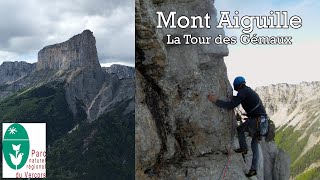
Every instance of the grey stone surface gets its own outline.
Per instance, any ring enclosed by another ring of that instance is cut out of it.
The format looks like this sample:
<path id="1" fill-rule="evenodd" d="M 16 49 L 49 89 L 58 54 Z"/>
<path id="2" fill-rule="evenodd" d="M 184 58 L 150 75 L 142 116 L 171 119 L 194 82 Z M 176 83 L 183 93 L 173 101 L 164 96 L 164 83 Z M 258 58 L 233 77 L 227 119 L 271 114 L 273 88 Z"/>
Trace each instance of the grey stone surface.
<path id="1" fill-rule="evenodd" d="M 103 67 L 104 70 L 110 74 L 115 74 L 120 78 L 118 79 L 130 78 L 134 78 L 135 76 L 135 68 L 133 67 L 122 65 L 116 64 L 114 64 L 109 67 Z"/>
<path id="2" fill-rule="evenodd" d="M 65 42 L 48 46 L 45 47 L 39 51 L 38 56 L 37 70 L 45 69 L 66 70 L 73 69 L 85 66 L 95 66 L 100 67 L 97 54 L 96 45 L 95 47 L 96 42 L 95 38 L 90 30 L 86 30 L 79 34 L 74 36 Z"/>
<path id="3" fill-rule="evenodd" d="M 263 164 L 264 168 L 263 169 L 264 175 L 264 179 L 266 180 L 271 178 L 271 176 L 273 180 L 285 180 L 289 179 L 290 175 L 290 159 L 289 155 L 282 150 L 277 148 L 277 147 L 274 141 L 269 142 L 265 142 L 264 139 L 260 144 L 262 150 L 263 156 Z"/>
<path id="4" fill-rule="evenodd" d="M 290 159 L 289 155 L 282 150 L 280 149 L 276 157 L 275 162 L 273 169 L 273 179 L 276 180 L 284 180 L 289 179 L 290 175 Z"/>
<path id="5" fill-rule="evenodd" d="M 120 80 L 116 75 L 112 75 L 107 73 L 101 69 L 82 68 L 84 69 L 78 69 L 78 71 L 73 71 L 66 75 L 66 82 L 65 86 L 66 92 L 66 98 L 72 110 L 76 115 L 77 111 L 77 104 L 81 103 L 87 114 L 87 119 L 91 121 L 95 120 L 98 117 L 105 112 L 109 111 L 115 105 L 120 102 L 124 101 L 129 100 L 133 101 L 135 92 L 134 87 L 134 79 L 132 78 Z M 135 109 L 132 106 L 131 109 Z"/>

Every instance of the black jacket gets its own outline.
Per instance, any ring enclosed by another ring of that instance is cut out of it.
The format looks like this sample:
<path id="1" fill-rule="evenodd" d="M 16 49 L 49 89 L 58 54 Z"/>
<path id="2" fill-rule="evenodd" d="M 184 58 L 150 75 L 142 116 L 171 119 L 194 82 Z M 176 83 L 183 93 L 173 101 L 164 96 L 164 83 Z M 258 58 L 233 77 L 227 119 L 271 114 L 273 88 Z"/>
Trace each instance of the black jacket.
<path id="1" fill-rule="evenodd" d="M 266 115 L 265 107 L 263 105 L 258 94 L 248 86 L 244 86 L 243 88 L 239 89 L 237 96 L 233 96 L 232 100 L 229 102 L 221 101 L 223 100 L 218 100 L 216 101 L 216 105 L 223 108 L 232 109 L 236 107 L 241 103 L 241 104 L 243 108 L 246 112 L 248 117 L 254 118 L 262 115 Z M 259 105 L 254 111 L 253 109 L 259 104 Z"/>

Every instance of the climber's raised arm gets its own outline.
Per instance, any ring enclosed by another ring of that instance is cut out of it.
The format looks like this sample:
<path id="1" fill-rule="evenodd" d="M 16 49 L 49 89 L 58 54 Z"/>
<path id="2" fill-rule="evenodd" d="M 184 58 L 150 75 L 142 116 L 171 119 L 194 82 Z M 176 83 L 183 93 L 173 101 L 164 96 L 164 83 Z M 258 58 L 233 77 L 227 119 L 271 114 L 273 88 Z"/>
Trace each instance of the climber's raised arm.
<path id="1" fill-rule="evenodd" d="M 230 100 L 232 101 L 226 101 L 218 100 L 220 99 L 216 96 L 211 94 L 208 95 L 208 99 L 212 102 L 214 103 L 219 107 L 228 109 L 232 109 L 238 106 L 242 101 L 245 97 L 244 93 L 239 92 L 237 96 L 232 96 L 234 97 Z"/>

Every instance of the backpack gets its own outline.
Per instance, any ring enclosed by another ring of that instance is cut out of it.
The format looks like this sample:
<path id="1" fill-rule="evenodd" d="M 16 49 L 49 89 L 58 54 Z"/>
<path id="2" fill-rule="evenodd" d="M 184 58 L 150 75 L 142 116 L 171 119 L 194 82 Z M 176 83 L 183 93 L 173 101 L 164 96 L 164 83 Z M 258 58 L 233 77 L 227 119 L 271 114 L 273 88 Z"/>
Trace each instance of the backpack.
<path id="1" fill-rule="evenodd" d="M 275 136 L 275 132 L 276 128 L 274 122 L 272 120 L 268 119 L 268 125 L 269 123 L 268 127 L 268 131 L 266 135 L 265 140 L 267 142 L 274 141 Z"/>

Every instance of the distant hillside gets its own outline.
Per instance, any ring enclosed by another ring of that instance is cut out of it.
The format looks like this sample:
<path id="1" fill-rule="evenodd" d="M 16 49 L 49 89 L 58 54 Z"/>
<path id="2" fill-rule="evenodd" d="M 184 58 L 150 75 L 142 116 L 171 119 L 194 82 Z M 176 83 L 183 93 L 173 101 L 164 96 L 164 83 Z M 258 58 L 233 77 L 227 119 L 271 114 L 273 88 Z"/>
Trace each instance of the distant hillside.
<path id="1" fill-rule="evenodd" d="M 281 126 L 289 122 L 294 121 L 291 123 L 296 123 L 300 121 L 296 116 L 298 115 L 296 110 L 298 110 L 300 105 L 317 97 L 320 91 L 320 82 L 303 82 L 299 84 L 285 84 L 285 83 L 274 85 L 267 86 L 256 88 L 257 93 L 259 94 L 267 110 L 270 117 L 274 120 L 277 127 Z M 295 119 L 295 121 L 292 120 Z"/>
<path id="2" fill-rule="evenodd" d="M 320 110 L 320 82 L 305 82 L 295 85 L 283 84 L 273 85 L 265 87 L 257 88 L 257 91 L 266 107 L 266 109 L 272 120 L 274 120 L 278 129 L 277 128 L 276 142 L 280 147 L 289 153 L 292 161 L 291 168 L 291 177 L 295 179 L 320 179 Z"/>

